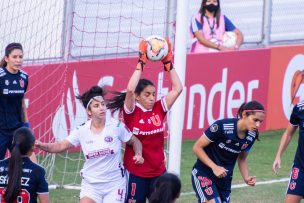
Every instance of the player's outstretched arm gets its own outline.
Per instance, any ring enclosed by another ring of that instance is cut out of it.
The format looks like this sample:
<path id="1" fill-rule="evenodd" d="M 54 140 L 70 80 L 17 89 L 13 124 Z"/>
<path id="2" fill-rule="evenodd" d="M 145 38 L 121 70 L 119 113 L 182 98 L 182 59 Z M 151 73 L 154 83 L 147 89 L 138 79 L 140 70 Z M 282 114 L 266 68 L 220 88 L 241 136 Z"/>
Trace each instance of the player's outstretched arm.
<path id="1" fill-rule="evenodd" d="M 238 161 L 238 165 L 240 170 L 240 172 L 246 184 L 248 184 L 250 186 L 254 186 L 256 182 L 256 176 L 249 176 L 248 173 L 247 159 L 248 153 L 243 151 L 243 152 L 240 153 L 237 160 Z"/>
<path id="2" fill-rule="evenodd" d="M 172 58 L 173 60 L 173 51 L 172 46 L 168 38 L 166 38 L 166 39 L 168 46 L 168 52 L 167 56 L 161 61 L 163 62 L 165 71 L 169 72 L 172 85 L 172 89 L 169 92 L 165 97 L 166 103 L 169 110 L 181 93 L 183 89 L 183 87 L 180 79 L 177 73 L 173 67 Z"/>
<path id="3" fill-rule="evenodd" d="M 127 142 L 127 144 L 132 146 L 133 148 L 133 150 L 135 154 L 133 158 L 133 159 L 135 162 L 135 164 L 142 164 L 144 162 L 144 158 L 142 156 L 142 145 L 139 139 L 133 135 L 132 135 L 131 139 Z"/>
<path id="4" fill-rule="evenodd" d="M 36 147 L 44 151 L 52 153 L 56 153 L 64 151 L 73 146 L 72 145 L 72 144 L 66 140 L 63 140 L 59 142 L 55 143 L 42 143 L 41 141 L 37 140 L 35 142 L 35 147 Z"/>
<path id="5" fill-rule="evenodd" d="M 135 90 L 138 83 L 140 79 L 142 72 L 147 61 L 146 51 L 147 47 L 147 43 L 145 40 L 141 40 L 139 46 L 139 57 L 138 62 L 136 66 L 135 70 L 130 79 L 128 83 L 127 88 L 126 97 L 124 103 L 127 108 L 127 110 L 132 111 L 135 105 Z"/>
<path id="6" fill-rule="evenodd" d="M 281 156 L 284 152 L 289 144 L 297 128 L 297 126 L 293 126 L 290 122 L 282 136 L 280 143 L 279 148 L 276 154 L 275 160 L 274 160 L 272 168 L 273 172 L 277 175 L 278 174 L 278 170 L 281 166 Z"/>

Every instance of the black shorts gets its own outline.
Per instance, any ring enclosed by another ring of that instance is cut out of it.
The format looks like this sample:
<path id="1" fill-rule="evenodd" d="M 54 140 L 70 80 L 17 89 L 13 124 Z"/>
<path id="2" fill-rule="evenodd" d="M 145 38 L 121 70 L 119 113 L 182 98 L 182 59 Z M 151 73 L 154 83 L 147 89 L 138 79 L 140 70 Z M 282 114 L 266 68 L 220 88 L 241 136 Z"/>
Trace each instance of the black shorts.
<path id="1" fill-rule="evenodd" d="M 217 184 L 205 173 L 201 170 L 197 170 L 196 168 L 193 168 L 192 173 L 192 185 L 198 199 L 198 202 L 200 203 L 214 199 L 215 199 L 217 203 L 217 198 L 220 198 L 221 202 L 224 203 L 229 203 L 230 199 L 230 197 L 231 189 L 227 189 L 227 190 L 219 188 Z"/>
<path id="2" fill-rule="evenodd" d="M 127 194 L 126 203 L 146 203 L 146 199 L 148 199 L 152 191 L 153 187 L 155 181 L 158 177 L 147 178 L 136 176 L 130 173 L 128 173 L 127 190 Z"/>
<path id="3" fill-rule="evenodd" d="M 290 194 L 304 197 L 304 171 L 298 167 L 294 165 L 293 166 L 291 172 L 290 178 L 287 190 L 287 194 Z"/>

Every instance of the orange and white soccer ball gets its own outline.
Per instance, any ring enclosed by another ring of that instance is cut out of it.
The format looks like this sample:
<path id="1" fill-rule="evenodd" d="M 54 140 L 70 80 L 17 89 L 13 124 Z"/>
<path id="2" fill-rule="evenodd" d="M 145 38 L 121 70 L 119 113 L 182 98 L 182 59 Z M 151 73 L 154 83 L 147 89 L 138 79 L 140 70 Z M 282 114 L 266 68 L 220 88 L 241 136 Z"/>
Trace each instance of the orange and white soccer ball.
<path id="1" fill-rule="evenodd" d="M 232 48 L 235 47 L 237 38 L 237 35 L 233 32 L 225 32 L 222 39 L 223 44 L 222 45 L 228 48 Z"/>
<path id="2" fill-rule="evenodd" d="M 154 61 L 158 61 L 164 58 L 168 53 L 168 45 L 166 40 L 162 37 L 155 35 L 151 36 L 150 35 L 147 39 L 146 37 L 147 45 L 147 58 L 150 60 Z"/>

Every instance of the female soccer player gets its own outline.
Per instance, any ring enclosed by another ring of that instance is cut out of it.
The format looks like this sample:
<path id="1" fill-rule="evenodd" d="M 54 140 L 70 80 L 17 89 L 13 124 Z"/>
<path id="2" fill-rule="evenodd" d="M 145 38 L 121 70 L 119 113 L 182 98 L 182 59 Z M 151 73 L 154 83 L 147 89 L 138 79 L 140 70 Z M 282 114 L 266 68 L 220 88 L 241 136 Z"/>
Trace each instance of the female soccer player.
<path id="1" fill-rule="evenodd" d="M 0 64 L 0 160 L 4 159 L 7 149 L 12 150 L 12 146 L 13 132 L 18 128 L 25 126 L 29 127 L 26 109 L 24 99 L 24 95 L 27 89 L 28 85 L 28 76 L 26 72 L 19 70 L 23 62 L 23 49 L 21 43 L 12 43 L 7 45 L 5 49 L 5 55 Z M 34 156 L 32 160 L 36 159 Z"/>
<path id="2" fill-rule="evenodd" d="M 278 170 L 281 166 L 281 156 L 287 147 L 299 125 L 299 134 L 298 145 L 293 165 L 291 171 L 290 181 L 289 182 L 285 200 L 286 203 L 300 203 L 304 196 L 304 137 L 304 101 L 300 101 L 297 105 L 294 106 L 292 113 L 290 117 L 289 123 L 281 139 L 279 147 L 272 168 L 275 174 L 278 174 Z"/>
<path id="3" fill-rule="evenodd" d="M 196 142 L 193 147 L 193 151 L 198 158 L 192 170 L 192 184 L 197 196 L 199 203 L 205 202 L 209 203 L 216 202 L 228 203 L 230 199 L 232 176 L 234 166 L 237 160 L 242 177 L 247 185 L 254 186 L 256 181 L 256 176 L 249 176 L 246 159 L 253 144 L 258 137 L 259 134 L 258 129 L 264 119 L 265 115 L 264 107 L 257 101 L 251 101 L 241 105 L 238 111 L 238 117 L 218 120 L 208 128 L 200 138 Z"/>
<path id="4" fill-rule="evenodd" d="M 30 129 L 23 127 L 21 127 L 14 132 L 13 140 L 12 145 L 11 157 L 7 159 L 0 161 L 0 198 L 1 202 L 12 203 L 12 202 L 29 203 L 37 203 L 37 196 L 40 203 L 49 203 L 48 184 L 45 178 L 45 170 L 40 166 L 32 162 L 29 158 L 33 152 L 35 142 L 35 138 Z"/>
<path id="5" fill-rule="evenodd" d="M 164 148 L 164 131 L 163 122 L 168 111 L 174 103 L 182 91 L 182 85 L 176 71 L 173 67 L 172 61 L 172 47 L 168 39 L 167 40 L 169 51 L 166 57 L 162 60 L 165 70 L 169 72 L 172 84 L 172 88 L 166 96 L 157 101 L 155 97 L 156 91 L 155 87 L 151 81 L 146 79 L 140 79 L 141 77 L 142 71 L 147 60 L 146 56 L 147 42 L 142 40 L 139 46 L 140 58 L 135 70 L 129 81 L 126 92 L 120 93 L 109 102 L 108 108 L 114 110 L 123 109 L 123 116 L 125 124 L 142 143 L 143 147 L 143 157 L 145 160 L 144 164 L 139 166 L 133 163 L 132 158 L 135 154 L 128 145 L 126 148 L 124 158 L 124 163 L 129 173 L 127 202 L 145 203 L 147 198 L 149 198 L 153 183 L 157 177 L 161 176 L 166 171 L 165 167 Z"/>
<path id="6" fill-rule="evenodd" d="M 82 125 L 77 127 L 66 139 L 56 143 L 41 143 L 40 141 L 36 141 L 36 146 L 45 151 L 53 153 L 61 152 L 73 146 L 81 145 L 82 150 L 85 157 L 85 162 L 83 168 L 80 173 L 82 178 L 80 197 L 80 203 L 107 203 L 124 202 L 126 191 L 126 180 L 124 167 L 121 161 L 121 152 L 122 142 L 125 142 L 133 148 L 134 153 L 132 159 L 132 161 L 135 165 L 144 163 L 142 156 L 142 146 L 140 142 L 125 126 L 124 124 L 110 117 L 106 117 L 106 103 L 104 99 L 105 92 L 100 86 L 94 86 L 77 98 L 81 100 L 89 115 L 90 119 Z"/>

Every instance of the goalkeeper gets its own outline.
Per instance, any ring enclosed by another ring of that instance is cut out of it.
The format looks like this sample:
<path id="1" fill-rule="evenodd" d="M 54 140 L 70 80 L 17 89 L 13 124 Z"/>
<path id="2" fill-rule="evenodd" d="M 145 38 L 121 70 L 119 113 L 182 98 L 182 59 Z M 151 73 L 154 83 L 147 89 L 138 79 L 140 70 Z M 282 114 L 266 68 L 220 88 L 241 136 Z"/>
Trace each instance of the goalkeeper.
<path id="1" fill-rule="evenodd" d="M 132 160 L 134 153 L 130 147 L 126 145 L 126 149 L 124 157 L 124 163 L 129 173 L 127 202 L 145 203 L 147 198 L 149 198 L 154 181 L 166 171 L 165 167 L 164 148 L 164 129 L 163 125 L 165 117 L 168 111 L 174 103 L 182 91 L 182 85 L 175 69 L 173 69 L 172 58 L 172 48 L 168 38 L 167 40 L 169 50 L 167 56 L 162 60 L 165 70 L 169 73 L 172 84 L 172 88 L 167 95 L 156 102 L 156 88 L 150 80 L 145 79 L 141 79 L 142 72 L 147 61 L 146 51 L 147 49 L 147 42 L 144 40 L 141 41 L 139 47 L 139 53 L 140 57 L 135 70 L 129 81 L 126 92 L 116 92 L 116 96 L 109 101 L 108 108 L 112 110 L 112 111 L 121 110 L 123 111 L 123 118 L 126 125 L 132 132 L 143 144 L 143 155 L 145 162 L 140 166 L 135 164 Z"/>

